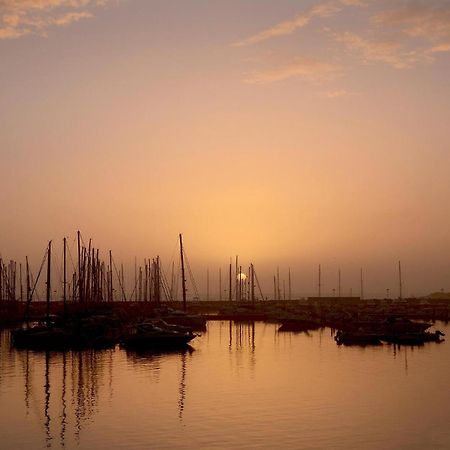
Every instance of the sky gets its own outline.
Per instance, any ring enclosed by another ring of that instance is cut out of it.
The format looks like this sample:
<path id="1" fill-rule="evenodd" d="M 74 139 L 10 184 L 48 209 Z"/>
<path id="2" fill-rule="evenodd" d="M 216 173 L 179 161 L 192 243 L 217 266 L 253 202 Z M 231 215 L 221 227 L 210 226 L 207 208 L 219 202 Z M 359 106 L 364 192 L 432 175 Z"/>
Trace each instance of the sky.
<path id="1" fill-rule="evenodd" d="M 73 243 L 78 229 L 105 253 L 111 248 L 117 260 L 131 267 L 135 260 L 160 255 L 167 268 L 176 254 L 178 232 L 184 235 L 186 249 L 201 290 L 205 289 L 206 268 L 216 291 L 219 266 L 225 271 L 230 257 L 239 254 L 244 267 L 252 261 L 269 297 L 272 291 L 272 277 L 279 266 L 283 280 L 291 267 L 294 292 L 312 296 L 317 290 L 317 267 L 322 264 L 322 294 L 332 294 L 341 267 L 344 292 L 358 293 L 360 268 L 364 270 L 365 295 L 384 295 L 388 287 L 397 296 L 397 264 L 402 260 L 406 295 L 418 295 L 442 289 L 450 291 L 450 147 L 450 1 L 438 0 L 226 0 L 0 0 L 0 253 L 3 258 L 23 261 L 27 254 L 36 268 L 49 239 L 60 245 L 64 235 Z"/>

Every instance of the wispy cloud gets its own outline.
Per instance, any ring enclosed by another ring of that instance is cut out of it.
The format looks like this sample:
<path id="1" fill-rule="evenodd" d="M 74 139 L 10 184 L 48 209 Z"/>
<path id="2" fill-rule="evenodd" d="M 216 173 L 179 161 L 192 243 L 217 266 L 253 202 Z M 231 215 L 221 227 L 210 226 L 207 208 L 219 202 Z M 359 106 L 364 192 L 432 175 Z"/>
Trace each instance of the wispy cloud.
<path id="1" fill-rule="evenodd" d="M 309 82 L 323 82 L 337 77 L 343 72 L 340 66 L 330 63 L 310 58 L 296 58 L 288 63 L 269 69 L 260 71 L 256 71 L 250 74 L 245 80 L 247 83 L 256 84 L 263 84 L 285 80 L 290 78 L 297 77 Z"/>
<path id="2" fill-rule="evenodd" d="M 381 12 L 372 18 L 372 22 L 379 27 L 388 28 L 386 27 L 396 28 L 409 37 L 422 39 L 428 43 L 428 51 L 432 53 L 435 52 L 445 52 L 450 51 L 450 1 L 444 0 L 409 0 L 404 2 L 401 6 Z"/>
<path id="3" fill-rule="evenodd" d="M 104 6 L 112 0 L 0 0 L 0 39 L 15 39 L 32 34 L 45 36 L 49 28 L 66 26 L 79 21 L 93 16 L 93 10 L 97 7 Z"/>
<path id="4" fill-rule="evenodd" d="M 402 41 L 398 36 L 394 36 L 373 38 L 366 38 L 351 32 L 344 32 L 342 33 L 336 33 L 335 37 L 337 41 L 342 43 L 349 49 L 358 53 L 366 64 L 375 63 L 384 63 L 398 69 L 410 68 L 418 62 L 429 60 L 429 57 L 420 50 L 405 48 Z"/>
<path id="5" fill-rule="evenodd" d="M 322 97 L 330 99 L 334 99 L 356 95 L 356 93 L 348 91 L 344 89 L 338 89 L 334 90 L 322 92 L 318 94 Z"/>
<path id="6" fill-rule="evenodd" d="M 297 29 L 305 27 L 313 18 L 317 17 L 322 18 L 331 16 L 341 11 L 346 6 L 364 6 L 363 2 L 359 0 L 342 0 L 338 1 L 330 1 L 312 6 L 312 7 L 301 13 L 292 19 L 281 22 L 256 34 L 235 43 L 233 45 L 238 47 L 251 45 L 259 43 L 275 37 L 292 34 Z"/>

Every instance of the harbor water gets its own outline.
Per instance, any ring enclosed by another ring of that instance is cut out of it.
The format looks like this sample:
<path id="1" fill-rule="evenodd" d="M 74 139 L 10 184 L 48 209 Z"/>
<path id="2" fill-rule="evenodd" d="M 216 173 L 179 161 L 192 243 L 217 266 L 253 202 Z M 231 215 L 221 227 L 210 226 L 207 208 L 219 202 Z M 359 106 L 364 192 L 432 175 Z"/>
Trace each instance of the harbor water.
<path id="1" fill-rule="evenodd" d="M 210 321 L 207 330 L 194 340 L 189 350 L 169 353 L 130 352 L 120 348 L 102 351 L 38 352 L 11 349 L 9 330 L 1 331 L 0 376 L 0 449 L 53 449 L 256 449 L 450 449 L 450 342 L 428 343 L 420 347 L 386 345 L 361 347 L 336 346 L 331 329 L 325 328 L 307 333 L 281 333 L 276 324 Z M 434 327 L 450 335 L 450 326 L 438 321 Z"/>

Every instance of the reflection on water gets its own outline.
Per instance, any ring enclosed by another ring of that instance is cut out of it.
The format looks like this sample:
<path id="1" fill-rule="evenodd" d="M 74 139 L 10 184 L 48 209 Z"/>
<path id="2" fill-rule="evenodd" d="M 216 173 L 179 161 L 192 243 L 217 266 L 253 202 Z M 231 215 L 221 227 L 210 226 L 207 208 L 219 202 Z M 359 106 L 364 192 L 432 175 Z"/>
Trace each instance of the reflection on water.
<path id="1" fill-rule="evenodd" d="M 46 448 L 65 448 L 68 433 L 72 433 L 69 439 L 79 442 L 81 432 L 85 423 L 92 421 L 97 410 L 98 398 L 100 394 L 100 386 L 106 386 L 112 389 L 112 359 L 108 358 L 112 351 L 96 352 L 92 351 L 76 352 L 34 352 L 26 350 L 17 351 L 10 349 L 8 338 L 2 338 L 1 374 L 0 381 L 1 385 L 13 382 L 20 383 L 20 377 L 23 381 L 23 401 L 25 417 L 31 416 L 44 432 L 42 437 Z M 10 399 L 14 408 L 19 408 L 20 397 Z M 103 383 L 106 376 L 110 378 L 108 384 Z M 3 331 L 2 336 L 7 336 L 7 332 Z M 40 444 L 36 442 L 37 449 Z M 33 441 L 39 436 L 34 436 Z"/>
<path id="2" fill-rule="evenodd" d="M 191 356 L 195 350 L 192 346 L 186 345 L 184 349 L 179 350 L 153 351 L 131 350 L 126 350 L 127 360 L 133 364 L 140 367 L 146 367 L 153 376 L 154 382 L 159 382 L 160 368 L 161 362 L 170 355 L 179 356 L 180 360 L 179 378 L 180 378 L 178 390 L 179 396 L 178 403 L 178 416 L 180 420 L 183 418 L 183 414 L 186 395 L 186 382 L 187 358 Z"/>
<path id="3" fill-rule="evenodd" d="M 11 349 L 9 332 L 5 330 L 0 333 L 0 436 L 1 448 L 11 449 L 78 448 L 118 449 L 171 448 L 378 448 L 450 448 L 448 386 L 450 371 L 450 343 L 410 347 L 387 345 L 376 347 L 340 347 L 335 344 L 333 330 L 321 329 L 306 333 L 278 333 L 276 324 L 223 322 L 209 322 L 207 333 L 193 341 L 193 346 L 181 351 L 162 353 L 126 351 L 119 348 L 102 351 L 38 352 Z M 449 326 L 440 328 L 448 333 Z"/>

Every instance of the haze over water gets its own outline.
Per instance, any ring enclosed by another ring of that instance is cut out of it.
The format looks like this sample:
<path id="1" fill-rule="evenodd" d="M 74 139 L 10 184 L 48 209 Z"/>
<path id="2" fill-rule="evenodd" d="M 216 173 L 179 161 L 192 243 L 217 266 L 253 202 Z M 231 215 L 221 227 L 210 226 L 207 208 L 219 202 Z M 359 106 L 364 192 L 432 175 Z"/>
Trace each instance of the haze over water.
<path id="1" fill-rule="evenodd" d="M 371 449 L 446 449 L 450 446 L 448 381 L 450 374 L 449 345 L 431 343 L 421 347 L 338 347 L 328 328 L 308 333 L 277 333 L 277 325 L 260 323 L 238 324 L 227 322 L 209 322 L 207 332 L 193 341 L 194 351 L 154 354 L 129 352 L 122 350 L 53 353 L 10 350 L 7 331 L 2 331 L 0 383 L 0 434 L 2 446 L 11 450 L 27 448 L 82 449 L 212 448 Z M 449 326 L 438 322 L 435 326 L 449 334 Z"/>

